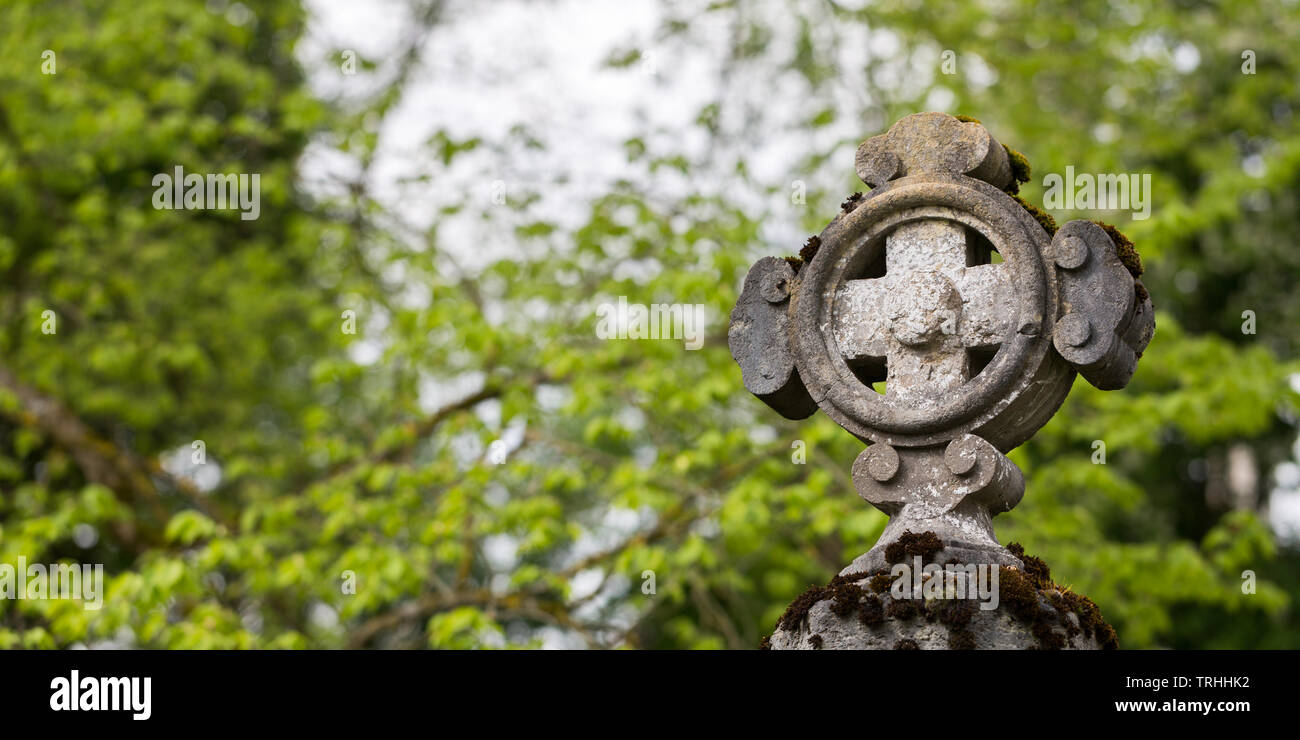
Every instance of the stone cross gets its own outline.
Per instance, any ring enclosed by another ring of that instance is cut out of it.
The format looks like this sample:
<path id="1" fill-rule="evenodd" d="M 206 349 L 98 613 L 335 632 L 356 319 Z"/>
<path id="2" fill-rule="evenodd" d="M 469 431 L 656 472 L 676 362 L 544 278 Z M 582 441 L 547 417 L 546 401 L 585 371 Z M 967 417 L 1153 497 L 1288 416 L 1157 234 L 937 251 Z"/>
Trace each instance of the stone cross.
<path id="1" fill-rule="evenodd" d="M 1052 235 L 1006 191 L 1013 179 L 1008 151 L 980 125 L 937 112 L 906 116 L 884 134 L 866 140 L 857 151 L 856 172 L 873 189 L 865 198 L 853 199 L 817 238 L 817 252 L 802 266 L 772 257 L 759 260 L 749 272 L 729 325 L 729 344 L 749 390 L 787 418 L 801 419 L 820 409 L 868 445 L 852 466 L 857 493 L 892 518 L 877 544 L 842 572 L 875 571 L 885 566 L 884 549 L 906 531 L 934 531 L 946 545 L 935 562 L 1024 564 L 996 541 L 990 518 L 1017 505 L 1025 490 L 1022 473 L 1005 455 L 1044 425 L 1064 400 L 1077 372 L 1101 390 L 1126 386 L 1155 328 L 1147 291 L 1123 264 L 1117 246 L 1103 228 L 1089 221 L 1071 221 Z"/>
<path id="2" fill-rule="evenodd" d="M 967 265 L 970 246 L 963 226 L 944 220 L 924 220 L 903 224 L 887 236 L 885 249 L 886 275 L 878 278 L 848 280 L 836 297 L 834 330 L 837 343 L 849 362 L 865 360 L 888 367 L 886 395 L 897 394 L 901 400 L 918 403 L 941 396 L 962 384 L 970 378 L 970 349 L 996 347 L 1014 327 L 1009 325 L 1014 316 L 999 310 L 999 303 L 1013 290 L 1007 268 L 1002 264 Z"/>

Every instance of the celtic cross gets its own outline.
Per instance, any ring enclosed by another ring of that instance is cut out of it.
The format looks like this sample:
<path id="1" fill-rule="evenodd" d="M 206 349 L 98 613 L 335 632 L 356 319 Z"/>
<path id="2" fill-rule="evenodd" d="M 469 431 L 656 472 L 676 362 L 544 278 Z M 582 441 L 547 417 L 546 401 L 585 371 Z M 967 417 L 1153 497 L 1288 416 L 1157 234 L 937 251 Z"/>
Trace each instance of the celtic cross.
<path id="1" fill-rule="evenodd" d="M 818 250 L 803 266 L 769 256 L 751 267 L 730 321 L 729 344 L 749 390 L 787 418 L 801 419 L 820 409 L 868 445 L 852 466 L 858 494 L 892 518 L 877 544 L 843 572 L 884 568 L 884 549 L 907 530 L 935 532 L 946 545 L 938 562 L 1023 564 L 995 540 L 990 518 L 1015 506 L 1025 492 L 1022 472 L 1004 455 L 1043 426 L 1063 401 L 1077 372 L 1101 390 L 1125 386 L 1154 330 L 1152 307 L 1145 290 L 1123 263 L 1115 243 L 1103 228 L 1089 221 L 1071 221 L 1053 235 L 1005 191 L 1013 179 L 1008 151 L 980 125 L 937 112 L 910 115 L 858 147 L 857 173 L 873 190 L 864 198 L 852 200 L 817 238 Z"/>
<path id="2" fill-rule="evenodd" d="M 1011 325 L 1012 316 L 998 311 L 998 299 L 1013 290 L 1004 264 L 969 264 L 974 245 L 968 244 L 966 229 L 951 221 L 935 220 L 906 223 L 887 236 L 885 250 L 886 274 L 879 278 L 848 280 L 836 299 L 834 333 L 847 361 L 887 366 L 886 395 L 898 394 L 901 400 L 919 403 L 928 397 L 938 397 L 970 379 L 970 350 L 995 347 L 1016 327 Z"/>

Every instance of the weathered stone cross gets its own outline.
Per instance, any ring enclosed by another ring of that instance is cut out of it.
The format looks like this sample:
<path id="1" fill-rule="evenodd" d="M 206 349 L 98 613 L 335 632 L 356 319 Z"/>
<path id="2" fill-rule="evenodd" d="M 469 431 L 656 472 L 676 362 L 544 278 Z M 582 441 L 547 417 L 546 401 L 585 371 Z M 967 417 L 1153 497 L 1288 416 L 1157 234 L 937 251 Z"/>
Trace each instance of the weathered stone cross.
<path id="1" fill-rule="evenodd" d="M 1077 371 L 1102 390 L 1124 387 L 1155 327 L 1146 290 L 1126 268 L 1105 229 L 1089 221 L 1071 221 L 1052 235 L 1003 189 L 1013 184 L 1008 151 L 980 125 L 935 112 L 909 116 L 858 148 L 856 170 L 873 192 L 851 201 L 818 237 L 819 249 L 806 265 L 765 257 L 752 267 L 730 321 L 729 343 L 750 391 L 788 418 L 799 420 L 821 409 L 868 445 L 853 465 L 853 479 L 859 495 L 892 517 L 876 546 L 844 571 L 875 570 L 884 565 L 883 549 L 908 530 L 936 532 L 945 545 L 936 562 L 1023 564 L 995 539 L 990 518 L 1015 506 L 1025 490 L 1022 473 L 1004 454 L 1027 439 L 1051 417 L 1068 392 Z M 885 379 L 883 395 L 872 386 Z"/>
<path id="2" fill-rule="evenodd" d="M 886 394 L 919 403 L 957 388 L 970 378 L 970 348 L 996 348 L 1015 331 L 1014 314 L 1000 309 L 999 303 L 1012 291 L 1009 270 L 1004 264 L 970 264 L 981 257 L 976 243 L 968 243 L 967 229 L 959 223 L 941 220 L 907 222 L 888 235 L 885 251 L 886 274 L 879 278 L 848 280 L 836 298 L 834 336 L 847 361 L 887 365 Z"/>

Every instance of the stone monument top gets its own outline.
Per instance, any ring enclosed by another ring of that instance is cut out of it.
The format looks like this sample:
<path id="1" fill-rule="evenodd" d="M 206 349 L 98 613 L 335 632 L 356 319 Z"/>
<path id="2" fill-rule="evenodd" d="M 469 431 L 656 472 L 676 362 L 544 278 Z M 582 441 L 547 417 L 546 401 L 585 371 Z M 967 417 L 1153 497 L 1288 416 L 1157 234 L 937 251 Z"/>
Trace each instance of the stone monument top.
<path id="1" fill-rule="evenodd" d="M 1024 563 L 995 540 L 990 518 L 1015 506 L 1024 494 L 1024 476 L 1004 454 L 1031 437 L 1059 408 L 1078 373 L 1101 390 L 1125 387 L 1155 329 L 1151 301 L 1106 229 L 1092 221 L 1071 221 L 1052 235 L 1018 199 L 1014 156 L 979 123 L 933 112 L 910 115 L 858 147 L 855 171 L 873 189 L 864 197 L 854 197 L 811 243 L 807 263 L 767 257 L 752 266 L 730 320 L 729 343 L 749 391 L 788 419 L 802 419 L 819 409 L 868 445 L 853 464 L 852 476 L 858 495 L 891 517 L 877 545 L 842 572 L 873 572 L 886 566 L 884 550 L 906 532 L 933 532 L 944 543 L 937 562 L 990 563 L 1023 568 Z"/>

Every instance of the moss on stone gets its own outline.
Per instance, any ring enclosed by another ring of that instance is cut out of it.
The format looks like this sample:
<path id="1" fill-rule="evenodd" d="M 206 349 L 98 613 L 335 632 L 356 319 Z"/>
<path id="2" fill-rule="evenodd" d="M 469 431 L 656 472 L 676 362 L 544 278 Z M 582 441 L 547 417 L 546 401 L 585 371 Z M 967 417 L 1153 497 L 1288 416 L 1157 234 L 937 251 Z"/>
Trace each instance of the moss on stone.
<path id="1" fill-rule="evenodd" d="M 799 252 L 800 259 L 805 263 L 810 263 L 815 256 L 821 245 L 820 236 L 814 235 L 809 237 Z"/>
<path id="2" fill-rule="evenodd" d="M 945 599 L 938 600 L 935 611 L 939 622 L 954 630 L 965 629 L 974 617 L 977 608 L 975 602 L 969 599 Z"/>
<path id="3" fill-rule="evenodd" d="M 942 541 L 932 530 L 916 534 L 907 529 L 897 540 L 886 547 L 884 553 L 886 562 L 894 564 L 903 562 L 914 556 L 921 556 L 926 564 L 930 562 L 934 553 L 941 551 L 944 546 Z"/>
<path id="4" fill-rule="evenodd" d="M 1004 149 L 1007 155 L 1012 177 L 1011 181 L 1005 189 L 1009 194 L 1018 194 L 1020 184 L 1028 182 L 1031 178 L 1032 168 L 1028 160 L 1023 154 L 1004 145 Z"/>
<path id="5" fill-rule="evenodd" d="M 915 600 L 909 599 L 891 599 L 885 610 L 886 615 L 891 619 L 906 620 L 914 619 L 922 614 L 922 610 L 917 604 Z"/>
<path id="6" fill-rule="evenodd" d="M 1114 226 L 1098 220 L 1093 222 L 1105 230 L 1115 244 L 1120 261 L 1135 279 L 1140 277 L 1143 272 L 1143 268 L 1140 257 L 1132 241 L 1128 238 Z"/>
<path id="7" fill-rule="evenodd" d="M 1097 639 L 1101 648 L 1107 650 L 1113 650 L 1119 648 L 1117 635 L 1113 627 L 1103 620 L 1098 629 Z"/>
<path id="8" fill-rule="evenodd" d="M 1004 567 L 1000 569 L 999 592 L 1001 601 L 1015 618 L 1028 625 L 1042 649 L 1060 649 L 1068 645 L 1070 638 L 1080 633 L 1089 638 L 1094 638 L 1102 649 L 1117 649 L 1118 641 L 1115 631 L 1102 617 L 1099 608 L 1088 598 L 1051 582 L 1049 568 L 1041 559 L 1026 555 L 1022 546 L 1017 543 L 1009 543 L 1007 548 L 1026 564 L 1025 571 Z M 1040 594 L 1046 600 L 1051 609 L 1045 609 L 1039 599 Z M 1072 612 L 1078 619 L 1077 627 L 1069 617 Z M 1065 631 L 1064 635 L 1055 629 L 1058 625 Z"/>
<path id="9" fill-rule="evenodd" d="M 825 586 L 811 586 L 807 589 L 789 605 L 778 621 L 777 628 L 794 631 L 800 628 L 813 605 L 824 600 L 833 599 L 832 611 L 842 617 L 852 613 L 858 606 L 858 598 L 866 593 L 856 583 L 870 575 L 864 572 L 836 576 Z"/>
<path id="10" fill-rule="evenodd" d="M 877 626 L 884 621 L 884 608 L 879 597 L 868 595 L 863 599 L 858 614 L 859 620 L 864 626 L 871 627 Z"/>
<path id="11" fill-rule="evenodd" d="M 1007 156 L 1011 174 L 1011 181 L 1002 189 L 1007 193 L 1039 223 L 1047 232 L 1051 236 L 1055 234 L 1059 227 L 1052 216 L 1019 196 L 1020 185 L 1027 182 L 1031 179 L 1032 167 L 1027 158 L 1019 152 L 1003 144 Z"/>
<path id="12" fill-rule="evenodd" d="M 1021 544 L 1012 541 L 1007 547 L 1008 551 L 1023 562 L 1025 566 L 1024 572 L 1029 578 L 1032 585 L 1037 589 L 1044 590 L 1051 588 L 1052 584 L 1050 576 L 1050 569 L 1043 560 L 1026 554 Z"/>
<path id="13" fill-rule="evenodd" d="M 1149 293 L 1141 281 L 1140 280 L 1135 282 L 1135 294 L 1138 302 L 1142 303 L 1150 299 Z M 1139 352 L 1138 356 L 1140 359 L 1141 355 Z"/>
<path id="14" fill-rule="evenodd" d="M 1031 631 L 1039 643 L 1038 648 L 1052 650 L 1063 650 L 1067 645 L 1065 637 L 1055 629 L 1055 624 L 1051 621 L 1040 618 L 1033 623 Z"/>
<path id="15" fill-rule="evenodd" d="M 833 597 L 830 609 L 837 617 L 846 618 L 860 609 L 860 600 L 865 594 L 862 588 L 853 583 L 846 583 L 832 588 Z"/>
<path id="16" fill-rule="evenodd" d="M 1037 619 L 1040 610 L 1037 598 L 1037 593 L 1032 584 L 1022 571 L 1011 567 L 1002 566 L 1000 570 L 999 577 L 999 590 L 1000 604 L 1005 605 L 1010 613 L 1021 622 L 1032 623 Z"/>
<path id="17" fill-rule="evenodd" d="M 952 650 L 972 650 L 977 649 L 977 645 L 974 633 L 967 629 L 955 629 L 949 632 L 948 641 L 948 648 Z"/>
<path id="18" fill-rule="evenodd" d="M 1074 615 L 1069 605 L 1069 601 L 1066 595 L 1069 589 L 1061 591 L 1048 591 L 1047 597 L 1050 604 L 1057 612 L 1060 624 L 1065 628 L 1068 638 L 1072 638 L 1082 633 L 1082 628 L 1077 625 L 1077 618 L 1070 618 Z"/>
<path id="19" fill-rule="evenodd" d="M 800 630 L 812 606 L 823 600 L 831 600 L 830 609 L 837 618 L 846 619 L 856 614 L 860 624 L 875 629 L 887 619 L 906 621 L 922 616 L 948 627 L 948 648 L 953 649 L 974 649 L 978 647 L 970 625 L 978 614 L 978 605 L 970 599 L 901 600 L 875 595 L 888 592 L 892 579 L 887 570 L 836 575 L 826 586 L 812 586 L 791 603 L 778 621 L 777 629 L 795 632 Z M 1019 543 L 1010 543 L 1007 548 L 1025 564 L 1024 569 L 1002 566 L 999 571 L 999 597 L 1002 609 L 1013 619 L 1028 627 L 1039 649 L 1061 649 L 1071 646 L 1074 637 L 1081 635 L 1095 640 L 1102 649 L 1117 649 L 1118 643 L 1115 631 L 1102 617 L 1099 608 L 1090 599 L 1051 582 L 1051 570 L 1043 560 L 1026 554 Z M 927 560 L 943 548 L 943 542 L 932 532 L 914 533 L 907 531 L 893 545 L 897 546 L 893 554 L 901 559 L 919 555 Z M 762 649 L 770 649 L 770 636 L 761 643 Z M 866 588 L 858 584 L 867 580 Z"/>
<path id="20" fill-rule="evenodd" d="M 1053 217 L 1017 195 L 1012 195 L 1012 198 L 1020 204 L 1047 232 L 1051 236 L 1055 235 L 1059 228 Z"/>
<path id="21" fill-rule="evenodd" d="M 826 597 L 827 588 L 819 586 L 813 586 L 806 590 L 789 605 L 778 621 L 777 628 L 796 632 L 801 626 L 812 606 Z"/>

